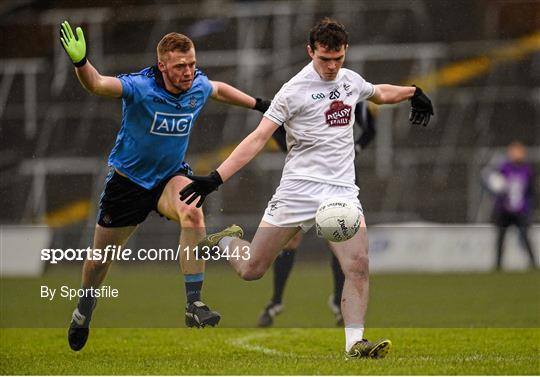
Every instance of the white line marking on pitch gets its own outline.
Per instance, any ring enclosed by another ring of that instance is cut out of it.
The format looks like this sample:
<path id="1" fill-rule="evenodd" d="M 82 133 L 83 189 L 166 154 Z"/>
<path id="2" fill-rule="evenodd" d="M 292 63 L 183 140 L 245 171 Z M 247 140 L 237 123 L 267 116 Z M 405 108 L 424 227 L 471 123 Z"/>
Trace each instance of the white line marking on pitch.
<path id="1" fill-rule="evenodd" d="M 250 351 L 260 352 L 268 355 L 279 356 L 291 356 L 291 354 L 279 351 L 274 349 L 252 344 L 250 342 L 254 340 L 260 340 L 267 337 L 272 336 L 272 334 L 258 333 L 253 334 L 249 334 L 245 336 L 230 340 L 229 341 L 232 345 L 236 346 L 245 350 Z"/>
<path id="2" fill-rule="evenodd" d="M 228 340 L 228 343 L 239 348 L 252 352 L 259 352 L 268 355 L 286 357 L 293 357 L 297 359 L 312 359 L 314 355 L 299 355 L 293 352 L 285 352 L 255 344 L 250 343 L 253 341 L 259 341 L 265 338 L 275 337 L 277 335 L 273 333 L 258 332 L 239 337 L 239 338 Z M 331 355 L 317 355 L 317 359 L 326 359 L 333 360 L 336 358 Z"/>

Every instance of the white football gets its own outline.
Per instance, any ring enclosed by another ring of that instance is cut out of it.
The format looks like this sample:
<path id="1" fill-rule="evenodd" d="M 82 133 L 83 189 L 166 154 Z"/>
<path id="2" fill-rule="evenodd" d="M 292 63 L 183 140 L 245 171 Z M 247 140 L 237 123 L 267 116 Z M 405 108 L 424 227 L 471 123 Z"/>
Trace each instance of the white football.
<path id="1" fill-rule="evenodd" d="M 331 198 L 322 202 L 319 206 L 316 215 L 316 225 L 317 235 L 329 241 L 336 242 L 343 242 L 353 237 L 360 228 L 361 212 L 356 202 L 350 200 L 339 198 Z"/>

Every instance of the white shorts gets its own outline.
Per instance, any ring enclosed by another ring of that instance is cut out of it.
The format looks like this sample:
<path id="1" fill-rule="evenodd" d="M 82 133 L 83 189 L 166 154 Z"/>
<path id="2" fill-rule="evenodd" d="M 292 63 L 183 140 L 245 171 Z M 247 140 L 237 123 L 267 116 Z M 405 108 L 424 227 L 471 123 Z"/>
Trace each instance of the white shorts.
<path id="1" fill-rule="evenodd" d="M 315 223 L 315 216 L 318 208 L 321 202 L 330 198 L 337 197 L 351 200 L 357 204 L 363 216 L 363 210 L 358 197 L 358 188 L 333 185 L 325 183 L 303 180 L 290 179 L 282 182 L 269 202 L 262 219 L 264 222 L 281 227 L 300 227 L 303 232 L 307 232 Z"/>

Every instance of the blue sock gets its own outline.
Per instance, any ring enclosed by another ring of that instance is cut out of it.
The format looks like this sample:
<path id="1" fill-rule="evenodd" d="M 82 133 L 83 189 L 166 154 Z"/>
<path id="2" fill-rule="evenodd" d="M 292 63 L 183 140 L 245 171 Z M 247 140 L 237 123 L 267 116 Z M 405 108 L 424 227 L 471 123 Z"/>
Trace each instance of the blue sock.
<path id="1" fill-rule="evenodd" d="M 186 294 L 187 304 L 192 303 L 196 301 L 201 301 L 201 293 L 204 277 L 204 273 L 199 273 L 197 274 L 188 274 L 184 275 Z"/>

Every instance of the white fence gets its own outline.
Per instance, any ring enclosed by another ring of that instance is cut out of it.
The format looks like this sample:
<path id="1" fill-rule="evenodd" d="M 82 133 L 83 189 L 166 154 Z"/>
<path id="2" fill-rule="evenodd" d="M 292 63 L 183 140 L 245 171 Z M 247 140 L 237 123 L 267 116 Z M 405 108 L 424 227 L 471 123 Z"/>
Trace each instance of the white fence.
<path id="1" fill-rule="evenodd" d="M 381 225 L 370 227 L 368 232 L 370 244 L 370 270 L 377 272 L 400 272 L 404 271 L 441 272 L 477 272 L 494 270 L 496 254 L 496 229 L 488 224 L 474 224 L 451 225 L 427 223 L 410 223 Z M 503 256 L 503 269 L 508 270 L 522 270 L 528 268 L 528 258 L 519 241 L 516 228 L 510 228 L 507 232 L 505 242 L 505 252 Z M 533 225 L 529 231 L 529 236 L 534 247 L 540 245 L 540 225 Z M 536 249 L 536 257 L 538 265 L 538 249 Z"/>

